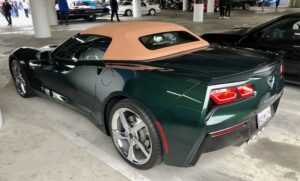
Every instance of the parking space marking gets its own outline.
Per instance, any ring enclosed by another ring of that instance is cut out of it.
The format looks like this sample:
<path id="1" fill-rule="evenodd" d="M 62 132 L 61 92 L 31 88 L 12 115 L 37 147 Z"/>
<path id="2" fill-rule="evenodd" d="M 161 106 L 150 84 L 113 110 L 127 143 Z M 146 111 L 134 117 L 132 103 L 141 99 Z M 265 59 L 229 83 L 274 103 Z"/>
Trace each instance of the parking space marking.
<path id="1" fill-rule="evenodd" d="M 127 163 L 120 161 L 108 154 L 104 151 L 93 144 L 92 144 L 86 140 L 72 132 L 68 130 L 64 127 L 58 124 L 53 122 L 51 125 L 57 132 L 64 136 L 69 140 L 76 144 L 103 162 L 130 180 L 144 181 L 148 181 L 152 180 L 139 173 L 128 165 Z"/>

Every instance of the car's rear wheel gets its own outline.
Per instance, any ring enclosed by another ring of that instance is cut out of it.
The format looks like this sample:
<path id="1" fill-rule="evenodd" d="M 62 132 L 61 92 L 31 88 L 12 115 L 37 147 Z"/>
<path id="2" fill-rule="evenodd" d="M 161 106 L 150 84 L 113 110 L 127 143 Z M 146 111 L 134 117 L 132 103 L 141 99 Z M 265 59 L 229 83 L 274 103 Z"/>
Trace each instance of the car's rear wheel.
<path id="1" fill-rule="evenodd" d="M 150 9 L 149 11 L 149 15 L 154 16 L 156 15 L 156 13 L 155 9 Z"/>
<path id="2" fill-rule="evenodd" d="M 29 97 L 33 97 L 34 95 L 25 72 L 21 67 L 18 61 L 14 59 L 10 63 L 10 69 L 13 80 L 18 93 L 23 97 L 27 98 Z"/>
<path id="3" fill-rule="evenodd" d="M 112 109 L 110 113 L 110 123 L 109 121 L 110 132 L 114 144 L 117 150 L 124 160 L 134 167 L 140 169 L 149 169 L 162 160 L 162 151 L 161 142 L 157 131 L 152 120 L 145 110 L 133 101 L 128 99 L 124 99 L 116 104 Z"/>
<path id="4" fill-rule="evenodd" d="M 132 11 L 130 10 L 126 10 L 125 12 L 125 16 L 132 16 Z"/>

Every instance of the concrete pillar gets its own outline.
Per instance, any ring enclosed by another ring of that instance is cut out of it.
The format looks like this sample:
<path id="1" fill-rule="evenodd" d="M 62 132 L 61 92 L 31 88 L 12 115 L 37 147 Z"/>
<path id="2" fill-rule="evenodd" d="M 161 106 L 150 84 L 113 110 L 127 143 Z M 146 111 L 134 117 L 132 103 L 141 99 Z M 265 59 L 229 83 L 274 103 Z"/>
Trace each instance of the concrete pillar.
<path id="1" fill-rule="evenodd" d="M 140 17 L 141 17 L 141 0 L 133 0 L 133 9 L 132 7 L 133 11 L 133 17 L 137 18 Z"/>
<path id="2" fill-rule="evenodd" d="M 58 25 L 57 15 L 55 7 L 55 0 L 46 0 L 47 13 L 48 17 L 49 25 Z"/>
<path id="3" fill-rule="evenodd" d="M 1 107 L 0 109 L 0 128 L 2 128 L 4 124 L 3 123 L 3 116 L 2 118 Z"/>
<path id="4" fill-rule="evenodd" d="M 183 0 L 183 6 L 182 10 L 185 11 L 187 11 L 188 5 L 188 1 L 187 0 Z"/>
<path id="5" fill-rule="evenodd" d="M 214 13 L 214 11 L 215 7 L 214 9 L 215 4 L 215 0 L 207 0 L 207 13 Z"/>
<path id="6" fill-rule="evenodd" d="M 30 0 L 30 4 L 32 16 L 32 20 L 34 29 L 35 37 L 38 38 L 47 38 L 51 36 L 50 28 L 47 13 L 47 9 L 45 0 Z"/>
<path id="7" fill-rule="evenodd" d="M 194 5 L 193 20 L 195 22 L 203 22 L 203 17 L 204 7 L 203 0 L 195 0 L 194 3 L 195 1 Z"/>

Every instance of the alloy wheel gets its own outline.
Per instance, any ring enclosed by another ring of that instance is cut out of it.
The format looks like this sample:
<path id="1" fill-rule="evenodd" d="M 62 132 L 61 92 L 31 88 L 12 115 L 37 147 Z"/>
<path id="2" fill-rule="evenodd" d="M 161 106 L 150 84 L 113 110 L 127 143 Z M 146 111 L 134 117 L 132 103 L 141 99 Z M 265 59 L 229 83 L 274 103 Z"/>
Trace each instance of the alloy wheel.
<path id="1" fill-rule="evenodd" d="M 133 111 L 127 108 L 120 108 L 115 111 L 112 117 L 111 127 L 113 140 L 118 150 L 126 159 L 132 163 L 137 165 L 141 165 L 147 163 L 151 157 L 152 149 L 152 144 L 149 131 L 146 125 L 142 119 Z"/>
<path id="2" fill-rule="evenodd" d="M 26 87 L 26 82 L 23 75 L 22 74 L 20 66 L 18 62 L 16 61 L 18 60 L 13 60 L 11 64 L 12 75 L 14 80 L 14 82 L 18 92 L 23 96 L 26 95 L 27 92 Z"/>

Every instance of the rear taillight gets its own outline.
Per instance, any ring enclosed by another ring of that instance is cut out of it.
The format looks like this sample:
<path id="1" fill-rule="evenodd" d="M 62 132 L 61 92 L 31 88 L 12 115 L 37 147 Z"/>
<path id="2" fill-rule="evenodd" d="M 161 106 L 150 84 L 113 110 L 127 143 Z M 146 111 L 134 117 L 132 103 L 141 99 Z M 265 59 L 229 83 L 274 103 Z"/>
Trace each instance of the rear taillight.
<path id="1" fill-rule="evenodd" d="M 254 96 L 254 88 L 251 84 L 247 84 L 245 85 L 244 85 L 236 87 L 224 88 L 220 89 L 212 90 L 210 94 L 210 97 L 214 102 L 215 103 L 219 105 L 235 102 L 240 99 L 244 99 Z"/>
<path id="2" fill-rule="evenodd" d="M 250 97 L 254 95 L 254 87 L 252 85 L 248 84 L 247 85 L 239 86 L 238 85 L 237 89 L 241 97 L 242 98 L 244 99 Z"/>
<path id="3" fill-rule="evenodd" d="M 280 68 L 280 77 L 282 80 L 284 71 L 283 69 L 283 65 L 281 63 Z"/>
<path id="4" fill-rule="evenodd" d="M 235 88 L 222 88 L 224 89 L 213 90 L 210 95 L 211 99 L 217 104 L 224 104 L 232 102 L 235 102 L 237 100 L 238 96 L 236 91 Z"/>

